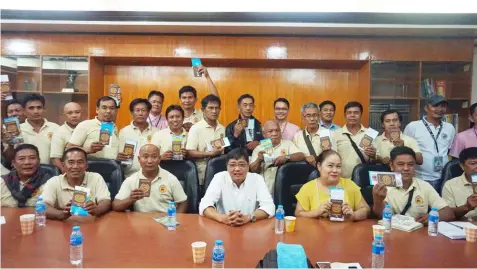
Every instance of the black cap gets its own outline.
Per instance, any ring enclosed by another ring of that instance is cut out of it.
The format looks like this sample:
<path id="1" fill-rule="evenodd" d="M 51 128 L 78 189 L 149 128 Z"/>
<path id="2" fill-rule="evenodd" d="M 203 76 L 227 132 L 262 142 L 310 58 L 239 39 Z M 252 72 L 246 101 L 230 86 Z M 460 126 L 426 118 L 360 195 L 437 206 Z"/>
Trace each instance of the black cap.
<path id="1" fill-rule="evenodd" d="M 435 106 L 441 103 L 445 103 L 448 104 L 448 103 L 444 96 L 440 95 L 434 95 L 429 98 L 428 98 L 427 102 L 433 106 Z"/>

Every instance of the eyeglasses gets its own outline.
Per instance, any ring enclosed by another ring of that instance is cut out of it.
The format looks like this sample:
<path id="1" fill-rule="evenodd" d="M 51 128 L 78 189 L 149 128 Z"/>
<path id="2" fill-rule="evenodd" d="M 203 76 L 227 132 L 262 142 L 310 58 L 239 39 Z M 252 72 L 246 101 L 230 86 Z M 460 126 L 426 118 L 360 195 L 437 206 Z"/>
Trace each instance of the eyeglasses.
<path id="1" fill-rule="evenodd" d="M 308 114 L 304 116 L 307 120 L 308 119 L 319 118 L 319 114 L 311 114 L 313 115 Z"/>
<path id="2" fill-rule="evenodd" d="M 234 169 L 238 167 L 238 168 L 242 169 L 246 169 L 248 166 L 248 164 L 246 163 L 229 163 L 231 164 L 227 164 L 228 168 L 230 169 Z"/>

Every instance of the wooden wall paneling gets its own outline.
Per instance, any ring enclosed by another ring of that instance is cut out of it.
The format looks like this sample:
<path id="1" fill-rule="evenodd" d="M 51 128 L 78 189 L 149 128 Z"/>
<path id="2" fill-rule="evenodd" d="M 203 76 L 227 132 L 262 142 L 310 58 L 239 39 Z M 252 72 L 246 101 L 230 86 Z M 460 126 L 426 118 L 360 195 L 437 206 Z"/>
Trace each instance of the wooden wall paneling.
<path id="1" fill-rule="evenodd" d="M 359 69 L 358 74 L 358 91 L 357 95 L 358 97 L 356 101 L 360 102 L 363 106 L 364 111 L 363 112 L 362 123 L 366 128 L 369 124 L 369 114 L 370 98 L 371 76 L 371 62 L 369 61 Z M 344 110 L 344 104 L 341 109 Z M 339 110 L 339 108 L 336 109 Z"/>
<path id="2" fill-rule="evenodd" d="M 89 107 L 84 107 L 83 110 L 85 114 L 88 113 L 88 118 L 93 118 L 96 114 L 96 100 L 102 97 L 107 89 L 104 82 L 105 78 L 104 73 L 103 57 L 94 57 L 90 56 L 89 61 L 88 86 L 89 84 L 88 101 Z M 109 91 L 107 94 L 109 95 Z"/>
<path id="3" fill-rule="evenodd" d="M 328 60 L 365 60 L 369 58 L 376 60 L 410 61 L 414 60 L 439 61 L 472 61 L 473 53 L 473 39 L 403 38 L 315 37 L 255 37 L 233 36 L 182 36 L 160 35 L 114 35 L 62 34 L 7 33 L 2 35 L 2 55 L 21 55 L 109 56 L 154 57 L 193 57 L 243 59 L 305 59 Z"/>
<path id="4" fill-rule="evenodd" d="M 66 121 L 66 117 L 63 112 L 64 107 L 67 103 L 71 102 L 75 102 L 79 104 L 83 108 L 82 120 L 88 119 L 88 95 L 84 94 L 59 93 L 58 93 L 46 92 L 42 93 L 44 94 L 46 101 L 46 106 L 45 116 L 48 120 L 56 123 L 62 125 Z"/>

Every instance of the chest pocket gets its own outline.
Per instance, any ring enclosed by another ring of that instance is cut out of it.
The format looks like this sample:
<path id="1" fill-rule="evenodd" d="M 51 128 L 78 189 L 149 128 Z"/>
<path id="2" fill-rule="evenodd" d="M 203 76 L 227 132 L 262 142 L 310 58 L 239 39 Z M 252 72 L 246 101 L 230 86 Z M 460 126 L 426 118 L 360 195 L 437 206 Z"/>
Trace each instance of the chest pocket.
<path id="1" fill-rule="evenodd" d="M 155 187 L 157 189 L 153 190 L 155 191 L 159 194 L 158 196 L 159 198 L 157 199 L 161 202 L 168 203 L 169 201 L 173 201 L 172 192 L 171 188 L 165 184 L 162 183 Z"/>

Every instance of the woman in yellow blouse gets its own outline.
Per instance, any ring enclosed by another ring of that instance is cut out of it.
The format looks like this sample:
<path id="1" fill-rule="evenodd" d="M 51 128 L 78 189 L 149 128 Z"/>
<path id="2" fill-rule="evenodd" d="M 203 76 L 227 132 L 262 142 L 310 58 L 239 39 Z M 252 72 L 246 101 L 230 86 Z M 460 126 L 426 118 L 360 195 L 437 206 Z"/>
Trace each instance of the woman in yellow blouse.
<path id="1" fill-rule="evenodd" d="M 370 211 L 370 208 L 362 196 L 359 188 L 354 182 L 349 179 L 341 177 L 341 158 L 339 154 L 332 150 L 325 150 L 317 158 L 317 167 L 320 173 L 320 177 L 305 184 L 302 187 L 296 196 L 298 202 L 295 211 L 295 216 L 299 217 L 322 218 L 327 218 L 332 204 L 329 200 L 329 189 L 335 187 L 343 188 L 345 195 L 343 207 L 343 213 L 347 219 L 355 221 L 366 219 Z"/>

